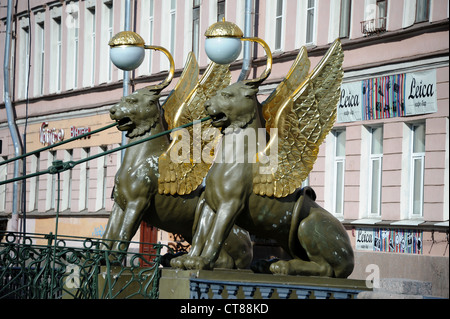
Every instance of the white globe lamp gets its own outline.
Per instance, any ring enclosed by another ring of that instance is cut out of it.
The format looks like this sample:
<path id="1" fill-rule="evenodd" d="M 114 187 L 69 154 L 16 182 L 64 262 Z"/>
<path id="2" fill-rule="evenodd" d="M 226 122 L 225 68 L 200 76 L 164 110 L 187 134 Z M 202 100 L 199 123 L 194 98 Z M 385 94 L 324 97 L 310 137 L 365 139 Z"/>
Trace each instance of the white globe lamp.
<path id="1" fill-rule="evenodd" d="M 217 64 L 229 64 L 237 59 L 241 51 L 243 34 L 242 30 L 234 23 L 223 20 L 212 25 L 208 29 L 205 34 L 206 38 L 205 45 L 205 50 L 208 57 Z"/>
<path id="2" fill-rule="evenodd" d="M 144 59 L 145 55 L 145 43 L 143 39 L 137 33 L 130 31 L 124 31 L 117 34 L 109 41 L 110 51 L 110 58 L 113 64 L 120 69 L 126 71 L 130 71 L 135 69 L 141 65 Z"/>

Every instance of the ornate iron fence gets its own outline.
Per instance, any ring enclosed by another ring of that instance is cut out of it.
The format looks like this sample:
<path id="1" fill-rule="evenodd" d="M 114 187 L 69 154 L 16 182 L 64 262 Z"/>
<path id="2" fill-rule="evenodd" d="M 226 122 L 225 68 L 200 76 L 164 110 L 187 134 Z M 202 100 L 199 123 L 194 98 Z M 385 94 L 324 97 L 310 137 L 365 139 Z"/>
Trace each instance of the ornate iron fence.
<path id="1" fill-rule="evenodd" d="M 24 238 L 17 233 L 10 233 L 0 234 L 4 238 L 0 245 L 0 299 L 108 299 L 147 298 L 154 299 L 158 298 L 158 290 L 161 262 L 163 249 L 171 252 L 170 247 L 160 244 L 153 244 L 155 254 L 148 254 L 132 253 L 124 251 L 110 251 L 108 242 L 97 238 L 87 238 L 36 234 L 27 234 Z M 140 243 L 130 242 L 131 245 Z"/>

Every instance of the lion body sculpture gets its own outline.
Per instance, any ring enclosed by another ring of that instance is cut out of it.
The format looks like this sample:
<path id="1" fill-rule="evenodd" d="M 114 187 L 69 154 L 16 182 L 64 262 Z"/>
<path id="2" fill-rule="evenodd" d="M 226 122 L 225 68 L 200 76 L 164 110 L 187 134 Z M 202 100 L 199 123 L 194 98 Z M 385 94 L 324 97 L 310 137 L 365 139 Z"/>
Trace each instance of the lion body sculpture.
<path id="1" fill-rule="evenodd" d="M 112 250 L 126 250 L 128 246 L 122 246 L 121 241 L 130 241 L 138 229 L 143 220 L 151 225 L 169 232 L 181 234 L 186 241 L 191 242 L 196 209 L 202 189 L 198 189 L 190 195 L 182 196 L 162 195 L 158 193 L 158 157 L 170 146 L 167 137 L 160 137 L 140 144 L 127 149 L 120 167 L 115 177 L 114 199 L 115 203 L 103 238 L 113 241 Z M 122 99 L 120 103 L 112 107 L 110 111 L 111 118 L 118 122 L 118 129 L 126 132 L 131 142 L 136 141 L 158 133 L 162 131 L 162 124 L 160 118 L 159 95 L 147 89 L 141 89 Z M 227 239 L 227 245 L 215 267 L 232 268 L 246 268 L 252 260 L 252 254 L 250 238 L 246 231 L 237 228 Z"/>
<path id="2" fill-rule="evenodd" d="M 270 271 L 276 274 L 324 276 L 345 278 L 351 274 L 354 265 L 353 254 L 349 238 L 342 224 L 332 215 L 315 203 L 315 192 L 309 187 L 282 198 L 257 195 L 253 192 L 253 183 L 255 164 L 251 159 L 255 154 L 249 154 L 251 148 L 246 139 L 242 148 L 235 148 L 244 151 L 243 161 L 233 161 L 226 149 L 228 143 L 222 143 L 217 156 L 221 158 L 213 164 L 206 178 L 206 186 L 203 195 L 202 212 L 189 254 L 172 260 L 172 266 L 190 269 L 211 269 L 218 256 L 224 240 L 235 223 L 255 235 L 276 240 L 294 259 L 287 261 L 277 261 L 270 266 Z M 222 139 L 230 141 L 233 134 L 238 141 L 239 134 L 246 135 L 248 130 L 257 130 L 260 126 L 257 114 L 258 103 L 256 97 L 257 89 L 242 82 L 238 82 L 218 92 L 205 106 L 212 119 L 212 125 L 221 128 L 224 135 Z"/>

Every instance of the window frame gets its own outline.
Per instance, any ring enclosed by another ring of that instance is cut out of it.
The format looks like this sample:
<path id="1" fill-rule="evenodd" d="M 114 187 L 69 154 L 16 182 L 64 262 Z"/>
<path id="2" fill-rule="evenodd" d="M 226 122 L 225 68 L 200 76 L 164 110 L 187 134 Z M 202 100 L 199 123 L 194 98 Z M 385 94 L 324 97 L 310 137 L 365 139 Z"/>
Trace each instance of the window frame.
<path id="1" fill-rule="evenodd" d="M 410 177 L 409 200 L 409 218 L 412 219 L 423 218 L 424 196 L 424 188 L 425 166 L 425 162 L 426 152 L 425 148 L 426 132 L 426 128 L 425 123 L 420 122 L 418 123 L 414 123 L 409 126 L 411 135 L 410 146 L 411 153 L 410 154 Z M 417 160 L 421 160 L 419 173 L 421 185 L 417 185 L 420 187 L 419 194 L 419 205 L 420 205 L 418 214 L 415 211 L 415 204 L 416 198 L 415 196 L 416 182 L 415 178 L 416 174 L 416 168 L 415 163 Z M 414 148 L 414 144 L 416 139 L 416 135 L 415 128 L 420 127 L 418 126 L 423 126 L 423 151 L 419 152 L 415 152 Z"/>
<path id="2" fill-rule="evenodd" d="M 218 0 L 217 3 L 217 22 L 223 21 L 222 20 L 222 18 L 225 18 L 226 12 L 226 0 Z M 223 7 L 223 12 L 221 12 L 220 8 Z"/>
<path id="3" fill-rule="evenodd" d="M 18 99 L 26 98 L 29 92 L 27 92 L 29 80 L 30 54 L 30 26 L 28 22 L 29 20 L 28 16 L 20 17 L 20 27 L 19 42 L 20 47 L 19 56 L 19 80 L 18 87 L 19 85 L 18 94 Z"/>
<path id="4" fill-rule="evenodd" d="M 275 24 L 274 37 L 274 51 L 283 51 L 284 47 L 285 22 L 285 16 L 286 4 L 285 0 L 276 0 L 275 11 L 274 20 Z M 279 6 L 281 6 L 281 12 L 278 12 Z"/>
<path id="5" fill-rule="evenodd" d="M 343 219 L 344 213 L 345 191 L 345 172 L 346 158 L 345 154 L 346 134 L 346 129 L 337 129 L 332 131 L 333 137 L 333 185 L 334 185 L 332 209 L 333 213 L 336 217 L 342 217 Z M 339 138 L 338 134 L 342 134 L 343 132 L 344 136 L 344 150 L 343 148 L 344 155 L 338 155 L 338 144 Z M 340 170 L 342 175 L 342 180 L 340 181 L 340 185 L 338 185 L 339 163 L 342 166 Z M 341 199 L 339 201 L 338 195 Z"/>
<path id="6" fill-rule="evenodd" d="M 170 6 L 170 37 L 169 50 L 172 55 L 175 55 L 176 31 L 176 13 L 177 5 L 176 0 L 169 0 L 171 1 Z"/>
<path id="7" fill-rule="evenodd" d="M 317 0 L 307 0 L 306 9 L 306 18 L 305 39 L 305 44 L 308 45 L 314 44 L 316 39 L 316 32 L 317 8 Z M 312 11 L 312 28 L 313 29 L 309 30 L 309 16 L 310 18 L 309 12 Z M 313 6 L 309 7 L 309 1 L 313 1 L 314 2 Z"/>
<path id="8" fill-rule="evenodd" d="M 198 60 L 198 56 L 199 58 L 200 42 L 201 37 L 200 34 L 200 26 L 201 20 L 200 22 L 201 12 L 201 1 L 199 0 L 193 0 L 192 13 L 192 50 Z"/>
<path id="9" fill-rule="evenodd" d="M 352 0 L 341 0 L 340 3 L 339 25 L 339 38 L 349 38 L 350 36 L 351 21 L 352 5 Z M 343 25 L 344 13 L 343 15 L 344 10 L 345 9 L 347 14 L 346 17 L 346 24 L 345 31 L 343 31 Z M 344 4 L 348 4 L 348 8 L 344 8 Z"/>
<path id="10" fill-rule="evenodd" d="M 62 20 L 61 16 L 56 16 L 51 18 L 50 22 L 51 26 L 51 47 L 52 49 L 50 53 L 52 57 L 52 61 L 50 69 L 51 76 L 56 78 L 56 81 L 50 83 L 50 93 L 60 93 L 62 89 L 62 48 L 63 44 L 62 29 Z"/>
<path id="11" fill-rule="evenodd" d="M 419 23 L 426 22 L 430 20 L 430 0 L 416 0 L 415 17 L 415 23 Z M 426 1 L 426 5 L 425 6 L 426 12 L 423 16 L 425 17 L 423 18 L 419 17 L 419 1 Z"/>
<path id="12" fill-rule="evenodd" d="M 369 154 L 369 185 L 368 208 L 368 217 L 377 218 L 381 218 L 381 213 L 382 183 L 383 161 L 383 137 L 384 131 L 383 126 L 374 126 L 369 128 L 369 145 L 370 149 Z M 373 212 L 373 206 L 374 200 L 373 196 L 374 192 L 374 173 L 373 175 L 374 163 L 376 160 L 379 164 L 379 174 L 377 177 L 377 182 L 378 188 L 376 201 L 378 210 L 377 212 Z M 374 139 L 374 130 L 378 130 L 376 129 L 381 129 L 381 153 L 373 153 Z"/>
<path id="13" fill-rule="evenodd" d="M 35 58 L 35 77 L 34 90 L 35 96 L 40 96 L 44 95 L 45 91 L 45 85 L 44 81 L 45 77 L 45 46 L 46 42 L 45 31 L 45 21 L 37 21 L 35 24 Z"/>

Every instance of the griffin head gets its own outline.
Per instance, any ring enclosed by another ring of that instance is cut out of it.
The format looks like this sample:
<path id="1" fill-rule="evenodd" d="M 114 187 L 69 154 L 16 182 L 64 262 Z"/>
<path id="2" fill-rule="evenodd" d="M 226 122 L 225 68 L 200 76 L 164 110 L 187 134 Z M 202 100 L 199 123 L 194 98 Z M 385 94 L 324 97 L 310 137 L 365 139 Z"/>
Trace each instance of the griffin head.
<path id="1" fill-rule="evenodd" d="M 252 121 L 255 115 L 258 104 L 256 96 L 258 90 L 258 86 L 251 83 L 243 82 L 237 82 L 217 92 L 217 94 L 205 103 L 206 112 L 211 116 L 213 126 L 224 129 L 228 128 L 235 129 L 243 128 Z"/>
<path id="2" fill-rule="evenodd" d="M 149 131 L 159 119 L 160 115 L 159 100 L 160 96 L 159 94 L 160 90 L 155 90 L 145 87 L 147 88 L 140 89 L 127 96 L 122 98 L 121 101 L 110 109 L 110 118 L 118 123 L 118 129 L 121 131 L 127 131 L 127 137 L 133 138 L 134 137 L 140 136 Z"/>

